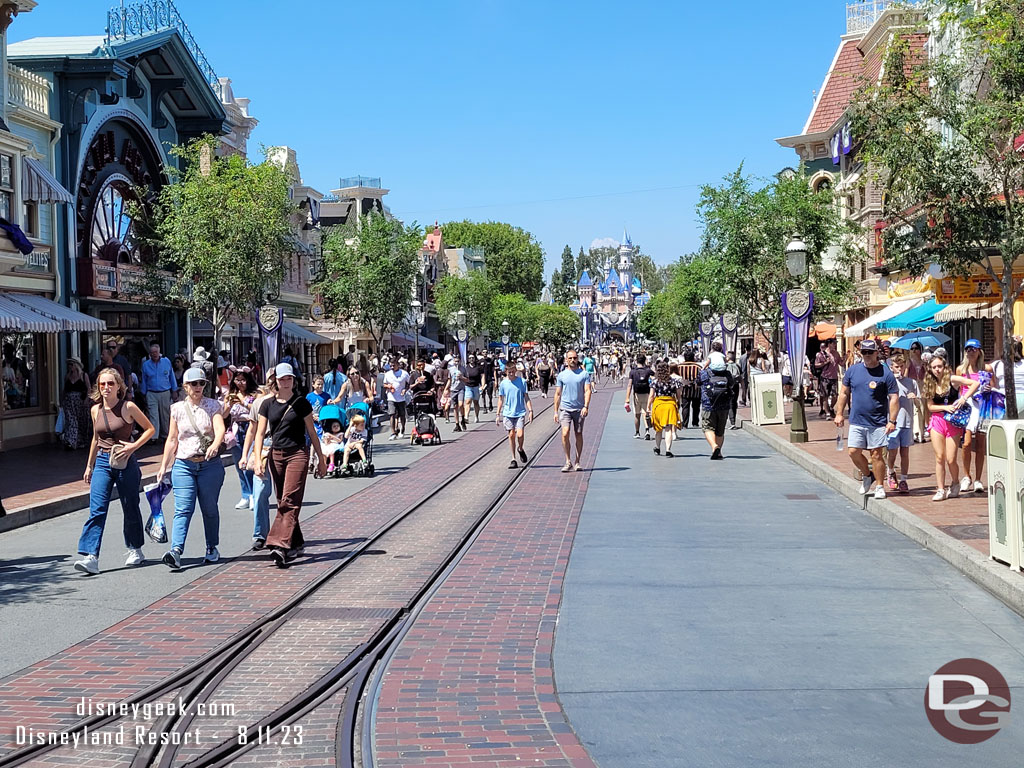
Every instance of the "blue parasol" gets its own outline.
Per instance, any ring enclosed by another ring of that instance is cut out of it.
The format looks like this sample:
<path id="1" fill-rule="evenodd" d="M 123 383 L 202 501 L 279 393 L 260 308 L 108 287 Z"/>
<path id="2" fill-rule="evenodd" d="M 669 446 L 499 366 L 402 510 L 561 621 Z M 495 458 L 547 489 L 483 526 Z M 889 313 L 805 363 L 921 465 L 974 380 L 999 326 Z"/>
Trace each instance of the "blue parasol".
<path id="1" fill-rule="evenodd" d="M 920 344 L 924 347 L 938 347 L 949 341 L 952 338 L 940 332 L 932 331 L 921 331 L 904 335 L 890 345 L 896 349 L 910 349 L 911 345 L 916 342 Z"/>

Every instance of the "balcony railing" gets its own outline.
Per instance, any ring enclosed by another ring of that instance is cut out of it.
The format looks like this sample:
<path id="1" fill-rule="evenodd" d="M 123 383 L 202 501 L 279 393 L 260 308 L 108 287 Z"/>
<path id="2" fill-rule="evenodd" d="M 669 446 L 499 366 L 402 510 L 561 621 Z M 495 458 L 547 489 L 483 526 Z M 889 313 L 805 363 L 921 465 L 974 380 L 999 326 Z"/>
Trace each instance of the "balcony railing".
<path id="1" fill-rule="evenodd" d="M 120 5 L 109 9 L 106 30 L 106 45 L 140 39 L 165 30 L 177 30 L 190 54 L 199 68 L 211 89 L 217 97 L 221 98 L 221 86 L 218 76 L 202 51 L 174 4 L 171 0 L 147 0 L 128 5 L 122 0 Z"/>
<path id="2" fill-rule="evenodd" d="M 367 177 L 357 176 L 351 177 L 341 178 L 339 186 L 342 189 L 360 187 L 378 189 L 382 188 L 381 177 Z"/>
<path id="3" fill-rule="evenodd" d="M 9 63 L 8 68 L 8 101 L 13 104 L 25 107 L 49 117 L 49 101 L 51 86 L 46 78 Z"/>

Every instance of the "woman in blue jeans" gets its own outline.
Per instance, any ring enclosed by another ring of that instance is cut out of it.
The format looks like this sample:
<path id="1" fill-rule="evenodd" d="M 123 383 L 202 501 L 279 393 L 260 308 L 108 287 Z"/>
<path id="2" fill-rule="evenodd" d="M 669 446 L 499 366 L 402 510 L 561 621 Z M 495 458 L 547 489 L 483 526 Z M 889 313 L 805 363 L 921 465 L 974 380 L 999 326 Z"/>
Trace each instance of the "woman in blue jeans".
<path id="1" fill-rule="evenodd" d="M 269 513 L 269 500 L 273 483 L 268 475 L 261 476 L 254 474 L 252 490 L 254 525 L 252 551 L 258 551 L 264 547 L 270 530 Z M 252 405 L 251 426 L 258 422 L 258 411 L 263 401 L 269 398 L 275 398 L 277 394 L 276 376 L 273 371 L 268 375 L 266 385 L 260 388 L 258 396 Z M 254 426 L 248 430 L 242 452 L 242 458 L 248 471 L 254 473 L 256 457 L 259 452 L 253 450 L 257 430 Z M 267 437 L 264 441 L 264 453 L 269 453 L 271 446 L 271 438 Z"/>
<path id="2" fill-rule="evenodd" d="M 161 560 L 173 570 L 179 570 L 190 523 L 195 510 L 197 499 L 202 513 L 206 543 L 205 562 L 212 563 L 219 561 L 219 496 L 225 475 L 224 467 L 218 456 L 226 433 L 221 404 L 214 399 L 204 397 L 205 373 L 201 368 L 189 368 L 182 379 L 186 390 L 186 399 L 172 406 L 169 432 L 157 480 L 160 484 L 171 464 L 171 482 L 174 493 L 175 507 L 171 537 L 171 548 Z"/>
<path id="3" fill-rule="evenodd" d="M 223 398 L 223 414 L 227 423 L 229 419 L 231 425 L 228 431 L 234 434 L 234 443 L 230 450 L 240 483 L 240 499 L 234 509 L 255 508 L 252 496 L 253 486 L 253 471 L 246 468 L 243 462 L 243 448 L 250 425 L 251 409 L 256 396 L 257 386 L 248 367 L 236 369 L 232 366 L 231 377 L 228 393 Z"/>
<path id="4" fill-rule="evenodd" d="M 126 399 L 127 390 L 123 379 L 114 368 L 100 371 L 92 397 L 97 403 L 91 407 L 93 433 L 87 465 L 83 479 L 90 484 L 90 515 L 84 526 L 78 545 L 78 552 L 85 557 L 73 564 L 77 570 L 93 575 L 99 573 L 98 558 L 113 487 L 117 487 L 124 517 L 124 540 L 129 553 L 125 566 L 135 566 L 145 562 L 142 550 L 144 536 L 140 505 L 141 472 L 134 453 L 154 435 L 155 431 L 147 416 L 132 402 Z M 110 451 L 127 455 L 127 464 L 122 470 L 110 467 Z M 136 441 L 131 441 L 131 434 L 136 423 L 143 432 Z"/>

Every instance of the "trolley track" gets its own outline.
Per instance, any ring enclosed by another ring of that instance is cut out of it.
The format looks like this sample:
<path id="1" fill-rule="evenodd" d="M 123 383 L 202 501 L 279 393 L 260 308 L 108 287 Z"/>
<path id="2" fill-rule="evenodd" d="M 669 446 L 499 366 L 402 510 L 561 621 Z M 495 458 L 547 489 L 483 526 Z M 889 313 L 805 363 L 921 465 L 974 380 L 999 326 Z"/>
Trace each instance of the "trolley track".
<path id="1" fill-rule="evenodd" d="M 346 555 L 283 603 L 215 648 L 158 683 L 118 702 L 129 706 L 162 700 L 174 691 L 187 704 L 183 714 L 166 715 L 155 723 L 150 732 L 169 735 L 186 733 L 194 718 L 197 704 L 207 702 L 226 678 L 292 619 L 308 600 L 375 545 L 461 477 L 465 476 L 507 444 L 504 435 L 467 464 L 453 471 L 362 541 L 348 548 Z M 274 733 L 354 683 L 353 690 L 362 690 L 373 664 L 407 623 L 410 611 L 463 548 L 475 530 L 500 503 L 522 474 L 518 471 L 447 559 L 435 571 L 409 603 L 313 685 L 252 725 Z M 131 759 L 131 768 L 173 768 L 178 749 L 169 744 L 163 748 L 146 744 Z M 258 744 L 224 743 L 188 762 L 185 766 L 225 765 Z M 62 748 L 63 744 L 37 744 L 18 749 L 0 758 L 0 768 L 19 766 Z M 124 716 L 114 714 L 89 717 L 62 731 L 68 735 L 94 732 L 125 721 Z M 346 700 L 343 716 L 348 734 L 353 733 L 357 709 Z M 351 738 L 349 749 L 339 751 L 339 765 L 352 764 Z M 559 433 L 556 429 L 533 454 L 531 460 Z M 538 418 L 551 409 L 550 401 L 535 414 Z"/>

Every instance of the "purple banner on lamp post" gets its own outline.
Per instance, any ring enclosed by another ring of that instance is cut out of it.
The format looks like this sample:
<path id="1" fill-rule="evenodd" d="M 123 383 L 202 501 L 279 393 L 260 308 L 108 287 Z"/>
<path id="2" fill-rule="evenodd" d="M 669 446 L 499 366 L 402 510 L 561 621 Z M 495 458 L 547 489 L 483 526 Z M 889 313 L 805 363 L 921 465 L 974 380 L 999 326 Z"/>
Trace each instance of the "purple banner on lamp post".
<path id="1" fill-rule="evenodd" d="M 803 372 L 810 321 L 813 308 L 813 293 L 802 289 L 795 289 L 782 294 L 782 302 L 787 351 L 789 355 L 791 375 L 794 381 L 798 393 L 803 391 Z"/>

